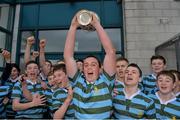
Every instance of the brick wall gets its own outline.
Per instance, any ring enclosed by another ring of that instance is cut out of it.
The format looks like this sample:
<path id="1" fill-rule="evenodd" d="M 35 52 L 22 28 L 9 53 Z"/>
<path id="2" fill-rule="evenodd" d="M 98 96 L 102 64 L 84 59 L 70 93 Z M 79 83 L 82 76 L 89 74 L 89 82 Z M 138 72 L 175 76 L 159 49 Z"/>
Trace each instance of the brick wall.
<path id="1" fill-rule="evenodd" d="M 174 0 L 125 0 L 123 1 L 124 5 L 124 12 L 125 16 L 124 20 L 125 30 L 125 40 L 126 56 L 129 60 L 130 62 L 134 62 L 138 64 L 142 69 L 144 73 L 145 74 L 151 73 L 150 72 L 150 57 L 155 54 L 155 47 L 156 47 L 166 41 L 172 37 L 176 34 L 180 32 L 180 0 L 179 2 Z"/>

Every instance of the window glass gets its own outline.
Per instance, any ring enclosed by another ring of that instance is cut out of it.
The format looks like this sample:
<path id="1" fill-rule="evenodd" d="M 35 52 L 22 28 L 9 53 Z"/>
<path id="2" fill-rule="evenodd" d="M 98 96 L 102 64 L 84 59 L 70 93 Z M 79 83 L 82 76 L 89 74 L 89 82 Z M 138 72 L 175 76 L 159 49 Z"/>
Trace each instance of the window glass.
<path id="1" fill-rule="evenodd" d="M 27 38 L 35 34 L 34 33 L 33 31 L 24 31 L 22 32 L 21 41 L 21 53 L 25 51 L 26 43 Z"/>
<path id="2" fill-rule="evenodd" d="M 5 46 L 6 34 L 2 32 L 0 32 L 0 48 L 3 48 L 4 50 Z M 3 64 L 4 60 L 1 54 L 0 57 L 0 67 L 3 67 Z"/>
<path id="3" fill-rule="evenodd" d="M 91 32 L 83 30 L 77 30 L 75 46 L 75 51 L 80 52 L 97 51 L 102 51 L 101 46 L 101 44 L 98 37 L 96 32 L 95 31 Z M 39 31 L 39 37 L 40 39 L 44 38 L 47 39 L 47 43 L 46 52 L 63 52 L 64 50 L 64 46 L 66 38 L 67 32 L 67 30 L 50 30 L 46 31 Z M 121 51 L 121 32 L 119 28 L 115 28 L 117 29 L 105 29 L 107 33 L 111 39 L 116 49 L 116 50 Z"/>
<path id="4" fill-rule="evenodd" d="M 0 26 L 6 28 L 7 28 L 8 21 L 9 13 L 9 5 L 5 4 L 0 4 Z"/>

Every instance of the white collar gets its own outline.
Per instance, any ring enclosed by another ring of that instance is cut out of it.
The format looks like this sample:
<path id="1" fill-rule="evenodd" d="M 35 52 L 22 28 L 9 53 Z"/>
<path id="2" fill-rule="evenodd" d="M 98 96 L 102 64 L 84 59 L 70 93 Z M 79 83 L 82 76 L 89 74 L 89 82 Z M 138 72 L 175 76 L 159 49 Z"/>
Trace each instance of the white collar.
<path id="1" fill-rule="evenodd" d="M 31 80 L 27 79 L 26 81 L 31 84 L 33 85 L 37 84 L 37 82 L 33 83 Z"/>
<path id="2" fill-rule="evenodd" d="M 17 82 L 20 78 L 21 77 L 18 77 L 14 79 L 13 80 L 10 76 L 9 80 L 13 83 Z"/>
<path id="3" fill-rule="evenodd" d="M 139 91 L 141 90 L 137 89 L 139 90 L 132 95 L 128 97 L 127 93 L 125 91 L 123 87 L 123 91 L 125 95 L 125 98 L 130 100 L 141 92 Z"/>
<path id="4" fill-rule="evenodd" d="M 155 94 L 159 100 L 161 104 L 167 105 L 169 103 L 176 100 L 176 97 L 164 102 L 163 102 L 158 93 L 157 91 Z"/>
<path id="5" fill-rule="evenodd" d="M 45 81 L 46 79 L 45 75 L 41 72 L 40 74 L 39 74 L 42 80 Z"/>
<path id="6" fill-rule="evenodd" d="M 155 74 L 153 74 L 155 73 L 151 74 L 153 78 L 157 79 L 155 78 L 157 78 Z"/>

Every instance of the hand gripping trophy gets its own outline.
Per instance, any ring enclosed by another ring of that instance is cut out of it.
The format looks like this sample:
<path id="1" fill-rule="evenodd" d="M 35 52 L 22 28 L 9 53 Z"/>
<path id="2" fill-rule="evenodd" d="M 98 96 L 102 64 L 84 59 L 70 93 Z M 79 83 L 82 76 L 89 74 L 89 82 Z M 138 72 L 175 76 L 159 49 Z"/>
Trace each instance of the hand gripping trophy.
<path id="1" fill-rule="evenodd" d="M 78 11 L 77 15 L 77 19 L 80 25 L 80 28 L 84 30 L 91 31 L 95 31 L 95 28 L 90 24 L 93 18 L 93 14 L 96 16 L 99 21 L 100 21 L 99 17 L 98 16 L 95 12 L 83 9 L 83 10 Z"/>

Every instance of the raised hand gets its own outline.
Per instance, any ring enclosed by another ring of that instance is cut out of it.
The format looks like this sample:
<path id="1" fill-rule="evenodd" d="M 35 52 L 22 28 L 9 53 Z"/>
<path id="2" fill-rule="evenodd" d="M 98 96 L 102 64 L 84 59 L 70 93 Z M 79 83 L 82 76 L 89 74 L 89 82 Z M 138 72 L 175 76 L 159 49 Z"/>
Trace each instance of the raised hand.
<path id="1" fill-rule="evenodd" d="M 46 39 L 41 39 L 39 45 L 40 48 L 45 48 L 46 44 Z"/>
<path id="2" fill-rule="evenodd" d="M 67 87 L 68 91 L 68 95 L 66 99 L 66 100 L 70 102 L 72 100 L 73 96 L 73 90 L 71 86 L 69 86 Z"/>
<path id="3" fill-rule="evenodd" d="M 79 13 L 76 13 L 76 14 L 73 18 L 71 22 L 71 25 L 77 27 L 81 26 L 80 25 L 77 19 L 77 17 Z"/>
<path id="4" fill-rule="evenodd" d="M 32 46 L 35 42 L 35 40 L 34 36 L 31 36 L 27 38 L 27 45 L 28 45 Z"/>
<path id="5" fill-rule="evenodd" d="M 39 52 L 37 51 L 33 51 L 32 53 L 32 57 L 35 59 L 39 56 Z"/>
<path id="6" fill-rule="evenodd" d="M 2 52 L 2 55 L 6 61 L 6 62 L 10 62 L 11 56 L 10 52 L 4 49 Z"/>

